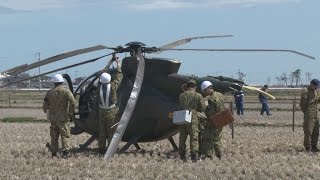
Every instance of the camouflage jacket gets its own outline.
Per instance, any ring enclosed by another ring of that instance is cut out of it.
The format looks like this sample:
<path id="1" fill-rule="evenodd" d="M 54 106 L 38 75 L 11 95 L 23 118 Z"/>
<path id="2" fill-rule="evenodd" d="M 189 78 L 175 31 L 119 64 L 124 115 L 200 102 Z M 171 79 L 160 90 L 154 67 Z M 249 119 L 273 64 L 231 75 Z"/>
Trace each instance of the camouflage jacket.
<path id="1" fill-rule="evenodd" d="M 220 111 L 224 110 L 225 109 L 224 104 L 224 99 L 222 94 L 218 92 L 213 92 L 212 94 L 205 97 L 204 99 L 206 107 L 205 109 L 205 113 L 207 117 L 209 117 Z"/>
<path id="2" fill-rule="evenodd" d="M 180 104 L 180 108 L 186 110 L 190 110 L 195 114 L 197 114 L 197 112 L 201 112 L 204 111 L 205 105 L 204 106 L 204 101 L 202 95 L 198 93 L 193 90 L 190 90 L 183 92 L 180 96 L 179 100 Z"/>
<path id="3" fill-rule="evenodd" d="M 44 99 L 43 106 L 43 111 L 46 112 L 49 110 L 49 120 L 52 122 L 64 122 L 68 121 L 69 117 L 74 111 L 74 109 L 76 101 L 72 93 L 69 89 L 64 88 L 63 85 L 59 85 L 48 91 Z"/>
<path id="4" fill-rule="evenodd" d="M 121 67 L 122 66 L 118 65 L 116 72 L 112 77 L 112 79 L 110 83 L 111 85 L 111 92 L 110 97 L 111 95 L 110 101 L 110 105 L 115 104 L 117 104 L 117 91 L 120 84 L 122 80 L 123 76 L 121 71 Z M 103 71 L 108 73 L 109 71 L 109 66 L 106 66 L 103 70 Z"/>
<path id="5" fill-rule="evenodd" d="M 316 90 L 312 90 L 308 88 L 306 88 L 302 90 L 300 102 L 300 107 L 304 114 L 310 118 L 312 119 L 317 118 L 317 113 L 318 109 L 317 107 L 317 103 L 320 103 L 320 98 Z"/>

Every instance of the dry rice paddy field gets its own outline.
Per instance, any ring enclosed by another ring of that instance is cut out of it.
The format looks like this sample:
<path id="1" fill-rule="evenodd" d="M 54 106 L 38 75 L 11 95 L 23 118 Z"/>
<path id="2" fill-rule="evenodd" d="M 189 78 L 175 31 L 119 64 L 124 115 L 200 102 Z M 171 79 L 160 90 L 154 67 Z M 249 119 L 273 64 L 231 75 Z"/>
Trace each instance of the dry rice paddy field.
<path id="1" fill-rule="evenodd" d="M 223 133 L 223 159 L 206 160 L 195 163 L 190 162 L 184 163 L 178 158 L 177 152 L 172 151 L 171 146 L 167 140 L 140 144 L 144 150 L 137 152 L 132 148 L 126 153 L 117 155 L 111 160 L 106 161 L 96 153 L 97 142 L 94 142 L 87 150 L 78 151 L 76 147 L 90 137 L 85 134 L 72 137 L 73 151 L 70 159 L 52 158 L 45 145 L 50 140 L 49 131 L 49 123 L 8 123 L 0 122 L 0 179 L 320 179 L 320 154 L 304 152 L 302 144 L 303 139 L 302 122 L 302 113 L 298 110 L 295 115 L 296 120 L 295 131 L 292 131 L 292 106 L 290 98 L 282 96 L 283 106 L 278 102 L 270 102 L 273 116 L 269 117 L 260 116 L 258 110 L 260 106 L 258 102 L 254 102 L 255 96 L 247 96 L 246 100 L 250 106 L 245 111 L 245 116 L 240 118 L 236 116 L 234 137 L 232 140 L 230 126 L 225 127 Z M 34 102 L 30 101 L 24 108 L 21 102 L 18 107 L 7 108 L 5 102 L 1 104 L 0 113 L 0 119 L 8 117 L 31 117 L 44 120 L 45 116 L 40 108 L 30 108 L 29 104 Z M 176 142 L 178 142 L 178 136 L 174 136 Z M 41 95 L 36 96 L 40 100 Z M 25 103 L 30 100 L 24 99 Z"/>

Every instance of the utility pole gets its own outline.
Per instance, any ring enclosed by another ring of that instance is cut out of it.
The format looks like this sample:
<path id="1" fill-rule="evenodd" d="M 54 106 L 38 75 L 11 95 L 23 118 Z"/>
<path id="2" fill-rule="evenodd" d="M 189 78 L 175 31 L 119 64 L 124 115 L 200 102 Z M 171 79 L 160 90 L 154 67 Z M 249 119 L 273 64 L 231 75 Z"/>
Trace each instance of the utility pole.
<path id="1" fill-rule="evenodd" d="M 77 78 L 78 70 L 76 70 L 75 73 L 74 84 L 78 85 L 77 84 Z"/>
<path id="2" fill-rule="evenodd" d="M 39 84 L 39 92 L 41 89 L 41 77 L 39 76 L 38 78 Z M 40 52 L 39 52 L 37 53 L 36 54 L 37 58 L 38 56 L 38 60 L 40 63 Z M 39 75 L 40 75 L 40 67 L 39 65 L 38 72 L 39 70 Z"/>
<path id="3" fill-rule="evenodd" d="M 76 69 L 75 74 L 75 78 L 77 78 L 78 69 L 77 71 Z"/>

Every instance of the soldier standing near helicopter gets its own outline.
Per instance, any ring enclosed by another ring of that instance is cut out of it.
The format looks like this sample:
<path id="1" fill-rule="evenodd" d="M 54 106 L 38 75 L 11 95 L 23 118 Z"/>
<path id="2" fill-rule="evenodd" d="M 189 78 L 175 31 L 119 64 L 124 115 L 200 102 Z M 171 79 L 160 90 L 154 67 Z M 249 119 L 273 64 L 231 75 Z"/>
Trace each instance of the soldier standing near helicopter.
<path id="1" fill-rule="evenodd" d="M 207 121 L 203 122 L 203 124 L 204 129 L 203 130 L 201 140 L 202 138 L 201 145 L 201 154 L 203 155 L 202 159 L 207 157 L 212 158 L 213 156 L 213 150 L 217 158 L 221 159 L 222 155 L 221 147 L 222 129 L 224 128 L 215 128 Z M 215 92 L 212 88 L 212 83 L 209 81 L 204 81 L 201 85 L 201 89 L 204 95 L 204 100 L 206 108 L 205 109 L 205 113 L 208 118 L 215 114 L 216 113 L 225 109 L 223 101 L 223 96 L 220 92 Z"/>
<path id="2" fill-rule="evenodd" d="M 180 131 L 179 142 L 179 152 L 180 156 L 183 161 L 186 161 L 186 144 L 185 144 L 188 134 L 190 137 L 190 149 L 191 159 L 194 163 L 195 162 L 197 161 L 197 157 L 199 154 L 199 120 L 197 115 L 199 111 L 200 112 L 204 111 L 204 103 L 202 95 L 196 92 L 196 84 L 195 80 L 192 79 L 187 82 L 187 91 L 183 92 L 180 96 L 180 108 L 183 109 L 187 110 L 191 110 L 192 114 L 192 118 L 190 124 L 183 125 L 183 126 Z"/>
<path id="3" fill-rule="evenodd" d="M 108 139 L 108 144 L 110 144 L 113 134 L 113 130 L 111 127 L 116 123 L 115 119 L 117 116 L 119 110 L 117 102 L 117 90 L 119 86 L 122 79 L 122 74 L 121 69 L 120 62 L 119 58 L 113 55 L 112 59 L 108 61 L 108 65 L 104 68 L 103 72 L 100 76 L 100 80 L 99 93 L 98 98 L 99 96 L 99 131 L 98 148 L 100 154 L 104 154 L 106 150 L 106 139 Z M 115 60 L 117 67 L 116 72 L 113 79 L 108 72 L 111 65 Z"/>
<path id="4" fill-rule="evenodd" d="M 50 129 L 51 143 L 49 147 L 53 157 L 57 155 L 58 149 L 58 143 L 59 135 L 61 135 L 63 156 L 65 158 L 69 157 L 69 152 L 71 147 L 70 144 L 70 137 L 71 137 L 69 124 L 68 123 L 69 119 L 72 120 L 74 116 L 73 114 L 76 101 L 72 93 L 69 89 L 64 88 L 63 85 L 64 79 L 61 74 L 56 74 L 53 78 L 54 88 L 48 91 L 44 99 L 43 106 L 43 110 L 45 113 L 49 113 L 48 116 L 51 123 Z"/>
<path id="5" fill-rule="evenodd" d="M 303 131 L 304 129 L 304 146 L 306 151 L 318 152 L 320 151 L 317 147 L 319 135 L 319 120 L 317 115 L 318 111 L 318 109 L 317 104 L 320 103 L 320 98 L 317 92 L 317 90 L 320 86 L 320 81 L 317 79 L 313 79 L 310 83 L 310 85 L 302 91 L 301 96 L 300 103 L 300 107 L 304 114 Z"/>

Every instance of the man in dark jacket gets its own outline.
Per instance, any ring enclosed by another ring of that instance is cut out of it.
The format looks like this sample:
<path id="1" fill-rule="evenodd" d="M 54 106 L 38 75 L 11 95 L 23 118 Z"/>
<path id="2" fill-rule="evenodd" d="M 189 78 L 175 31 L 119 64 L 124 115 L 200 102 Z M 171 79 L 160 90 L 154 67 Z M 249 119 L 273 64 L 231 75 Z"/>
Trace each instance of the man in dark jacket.
<path id="1" fill-rule="evenodd" d="M 261 93 L 259 93 L 259 100 L 262 106 L 260 114 L 263 115 L 265 111 L 268 117 L 269 116 L 271 115 L 269 111 L 268 103 L 268 99 L 267 96 L 266 96 Z M 264 85 L 261 89 L 261 90 L 266 92 L 268 88 L 268 85 Z"/>

